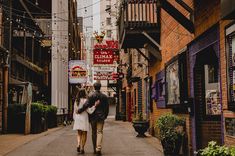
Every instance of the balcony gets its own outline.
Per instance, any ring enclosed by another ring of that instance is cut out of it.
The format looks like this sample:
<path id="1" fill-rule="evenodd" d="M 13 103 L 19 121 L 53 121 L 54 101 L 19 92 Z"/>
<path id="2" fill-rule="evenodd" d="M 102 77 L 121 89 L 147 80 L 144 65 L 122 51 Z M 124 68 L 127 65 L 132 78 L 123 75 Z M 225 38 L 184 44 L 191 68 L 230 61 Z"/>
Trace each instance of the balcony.
<path id="1" fill-rule="evenodd" d="M 160 9 L 157 5 L 157 0 L 124 0 L 120 8 L 119 13 L 119 38 L 120 46 L 122 49 L 127 48 L 143 48 L 145 44 L 151 42 L 151 40 L 153 40 L 159 43 L 160 35 Z M 145 36 L 147 35 L 148 37 Z"/>
<path id="2" fill-rule="evenodd" d="M 23 58 L 23 56 L 18 55 L 20 54 L 14 53 L 13 52 L 11 60 L 14 61 L 15 61 L 23 65 L 29 69 L 30 69 L 35 72 L 39 74 L 43 74 L 43 69 L 37 65 L 30 61 L 30 59 Z M 14 52 L 17 50 L 13 50 Z"/>

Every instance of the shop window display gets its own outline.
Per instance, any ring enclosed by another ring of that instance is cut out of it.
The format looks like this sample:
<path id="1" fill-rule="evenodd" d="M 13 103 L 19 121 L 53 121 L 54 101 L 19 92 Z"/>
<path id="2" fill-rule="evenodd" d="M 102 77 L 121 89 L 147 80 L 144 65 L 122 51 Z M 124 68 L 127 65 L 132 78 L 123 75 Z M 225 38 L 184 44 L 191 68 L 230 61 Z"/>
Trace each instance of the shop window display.
<path id="1" fill-rule="evenodd" d="M 234 109 L 235 107 L 235 34 L 231 35 L 229 35 L 228 38 L 228 50 L 229 58 L 228 56 L 229 60 L 229 85 L 230 83 L 229 88 L 230 97 L 229 99 L 230 103 L 229 104 L 229 108 L 230 108 Z"/>
<path id="2" fill-rule="evenodd" d="M 218 71 L 216 67 L 212 65 L 206 65 L 204 66 L 205 76 L 205 92 L 206 110 L 206 115 L 220 115 L 221 113 L 221 104 L 219 94 L 220 96 L 219 90 L 218 75 Z"/>
<path id="3" fill-rule="evenodd" d="M 179 75 L 178 64 L 178 60 L 177 60 L 171 64 L 168 67 L 167 65 L 166 72 L 166 76 L 167 88 L 167 92 L 168 96 L 166 97 L 168 97 L 167 102 L 168 105 L 176 104 L 180 104 L 180 96 L 179 79 Z"/>

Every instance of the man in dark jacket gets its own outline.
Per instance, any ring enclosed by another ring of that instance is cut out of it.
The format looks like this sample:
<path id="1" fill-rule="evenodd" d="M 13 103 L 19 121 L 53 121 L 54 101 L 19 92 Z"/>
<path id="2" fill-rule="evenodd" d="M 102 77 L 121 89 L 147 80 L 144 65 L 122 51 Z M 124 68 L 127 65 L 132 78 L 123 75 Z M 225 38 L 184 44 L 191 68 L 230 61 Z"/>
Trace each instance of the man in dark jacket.
<path id="1" fill-rule="evenodd" d="M 78 113 L 80 113 L 84 111 L 89 107 L 92 107 L 98 99 L 99 101 L 100 99 L 100 103 L 96 108 L 96 109 L 93 113 L 89 115 L 89 119 L 91 124 L 92 130 L 92 139 L 93 143 L 94 151 L 97 155 L 101 155 L 102 142 L 103 134 L 103 130 L 104 122 L 108 115 L 109 111 L 109 107 L 108 100 L 107 96 L 100 91 L 101 87 L 101 83 L 97 82 L 93 84 L 95 91 L 89 95 L 87 100 L 86 102 L 81 109 L 78 110 Z"/>

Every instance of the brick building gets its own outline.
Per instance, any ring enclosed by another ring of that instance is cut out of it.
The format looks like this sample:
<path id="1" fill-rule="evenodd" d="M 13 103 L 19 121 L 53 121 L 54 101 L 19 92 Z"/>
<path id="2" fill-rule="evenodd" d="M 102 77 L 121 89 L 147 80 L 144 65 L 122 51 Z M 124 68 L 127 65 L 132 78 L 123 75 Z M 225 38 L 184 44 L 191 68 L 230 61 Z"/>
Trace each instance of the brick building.
<path id="1" fill-rule="evenodd" d="M 141 3 L 135 8 L 134 4 L 138 4 L 134 1 L 124 3 L 122 9 L 126 7 L 130 9 L 127 16 L 131 16 L 138 9 L 143 10 L 142 14 L 138 15 L 134 22 L 129 19 L 119 19 L 126 24 L 124 27 L 125 32 L 123 36 L 122 31 L 123 27 L 120 23 L 120 38 L 121 48 L 126 49 L 126 54 L 121 54 L 123 59 L 121 65 L 130 64 L 129 71 L 126 71 L 126 79 L 122 80 L 122 87 L 124 92 L 127 87 L 131 93 L 121 94 L 120 109 L 125 118 L 129 121 L 140 112 L 146 113 L 147 118 L 150 120 L 150 134 L 157 136 L 157 131 L 154 127 L 156 120 L 160 115 L 170 112 L 186 118 L 187 146 L 184 147 L 184 155 L 193 155 L 194 152 L 206 146 L 208 142 L 212 140 L 216 141 L 220 144 L 234 145 L 234 96 L 233 60 L 234 46 L 234 9 L 231 1 L 222 0 L 208 1 L 198 0 L 172 1 L 162 0 L 155 3 L 157 10 L 156 16 L 150 11 L 149 13 L 151 17 L 156 17 L 158 25 L 154 27 L 160 26 L 159 32 L 147 36 L 143 33 L 147 26 L 142 23 L 142 27 L 138 27 L 138 22 L 141 23 L 141 19 L 148 16 L 147 10 L 145 13 L 145 6 L 141 8 Z M 148 65 L 148 74 L 142 72 L 137 82 L 132 82 L 128 84 L 128 76 L 134 77 L 133 69 L 135 65 L 129 60 L 133 61 L 135 53 L 142 52 L 137 48 L 143 48 L 144 53 L 141 55 Z M 145 46 L 139 47 L 142 42 L 143 46 L 147 43 L 152 46 L 152 49 Z M 143 84 L 146 77 L 149 79 L 148 85 Z M 130 36 L 130 32 L 135 30 L 135 36 Z M 149 90 L 151 100 L 146 100 L 148 95 Z M 133 24 L 131 28 L 127 26 L 128 22 Z M 137 35 L 143 35 L 136 40 Z M 154 28 L 148 28 L 153 32 Z M 136 52 L 132 50 L 127 50 L 135 48 Z M 149 38 L 145 41 L 144 36 Z M 128 113 L 131 108 L 132 113 Z M 127 42 L 132 40 L 136 42 Z M 150 2 L 147 0 L 145 4 Z M 154 56 L 154 60 L 150 60 Z M 124 59 L 127 57 L 131 59 Z"/>

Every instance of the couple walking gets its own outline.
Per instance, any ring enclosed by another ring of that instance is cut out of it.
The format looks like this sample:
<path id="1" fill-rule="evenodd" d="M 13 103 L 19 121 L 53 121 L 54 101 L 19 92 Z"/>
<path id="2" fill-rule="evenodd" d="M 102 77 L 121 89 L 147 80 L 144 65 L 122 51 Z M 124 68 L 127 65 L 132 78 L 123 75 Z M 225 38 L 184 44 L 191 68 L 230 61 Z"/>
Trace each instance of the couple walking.
<path id="1" fill-rule="evenodd" d="M 74 116 L 73 114 L 74 121 L 74 125 L 73 130 L 77 130 L 78 131 L 77 142 L 78 140 L 77 151 L 84 155 L 84 148 L 87 138 L 87 133 L 89 130 L 89 122 L 90 122 L 92 130 L 92 140 L 93 144 L 94 152 L 98 156 L 102 155 L 101 154 L 103 131 L 104 122 L 108 115 L 109 111 L 108 99 L 107 96 L 100 91 L 101 85 L 101 84 L 97 82 L 93 84 L 94 88 L 94 92 L 93 92 L 87 97 L 86 91 L 85 89 L 81 89 L 78 91 L 78 95 L 74 105 Z"/>

